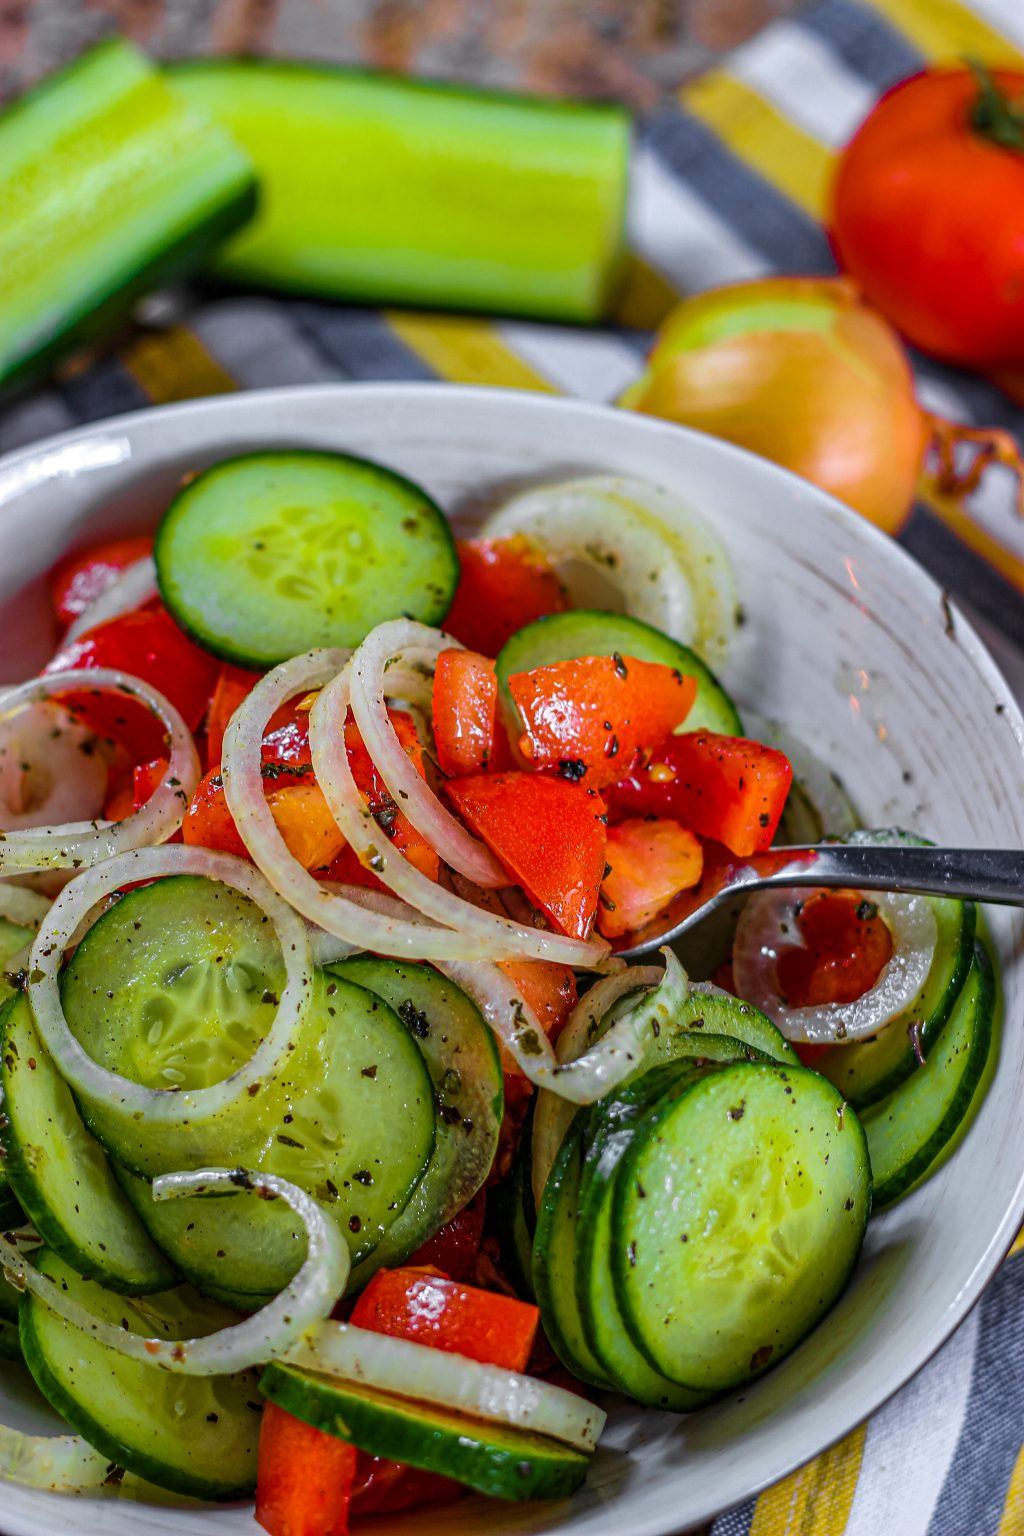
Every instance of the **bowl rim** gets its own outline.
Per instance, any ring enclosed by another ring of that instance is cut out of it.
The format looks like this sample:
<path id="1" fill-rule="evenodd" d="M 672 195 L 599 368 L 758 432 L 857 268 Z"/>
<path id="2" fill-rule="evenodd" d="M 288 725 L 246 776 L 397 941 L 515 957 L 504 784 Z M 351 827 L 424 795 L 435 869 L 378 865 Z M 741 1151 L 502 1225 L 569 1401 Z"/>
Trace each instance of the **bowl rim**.
<path id="1" fill-rule="evenodd" d="M 681 435 L 708 451 L 755 466 L 754 473 L 794 490 L 871 547 L 881 560 L 900 571 L 921 595 L 954 608 L 957 640 L 984 684 L 1004 702 L 1003 718 L 1024 757 L 1024 714 L 999 666 L 975 628 L 930 572 L 894 539 L 833 496 L 794 473 L 750 451 L 698 430 L 602 404 L 522 389 L 431 381 L 403 382 L 354 380 L 253 389 L 150 406 L 66 428 L 0 455 L 0 538 L 21 494 L 48 477 L 23 474 L 28 463 L 114 431 L 126 434 L 157 421 L 181 421 L 191 416 L 222 417 L 227 425 L 253 408 L 339 400 L 340 405 L 355 395 L 411 405 L 443 395 L 456 407 L 461 403 L 542 414 L 570 413 L 595 425 L 613 418 L 638 435 L 677 440 Z M 859 1423 L 873 1416 L 937 1355 L 977 1304 L 997 1273 L 1024 1221 L 1024 1161 L 1014 1191 L 999 1224 L 976 1261 L 969 1280 L 947 1304 L 936 1339 L 885 1380 L 874 1390 L 865 1392 L 855 1417 L 837 1429 L 830 1427 L 798 1454 L 788 1454 L 770 1475 L 752 1477 L 726 1505 L 716 1503 L 697 1515 L 697 1524 L 716 1518 L 763 1492 L 843 1439 Z M 632 1517 L 631 1536 L 665 1536 L 677 1527 L 653 1512 L 646 1517 Z M 12 1531 L 29 1533 L 30 1527 L 17 1522 Z M 58 479 L 64 466 L 54 466 L 53 478 Z M 87 466 L 66 465 L 68 473 Z M 291 432 L 286 427 L 280 438 L 286 442 Z"/>

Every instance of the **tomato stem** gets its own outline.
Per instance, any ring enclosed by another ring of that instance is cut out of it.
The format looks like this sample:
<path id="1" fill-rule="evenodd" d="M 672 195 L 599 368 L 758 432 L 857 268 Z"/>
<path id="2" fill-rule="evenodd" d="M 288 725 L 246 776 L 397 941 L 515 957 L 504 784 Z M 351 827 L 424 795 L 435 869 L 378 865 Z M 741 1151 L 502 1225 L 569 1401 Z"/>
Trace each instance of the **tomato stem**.
<path id="1" fill-rule="evenodd" d="M 1002 147 L 1024 152 L 1024 102 L 1010 100 L 997 86 L 987 68 L 977 60 L 967 59 L 967 64 L 977 80 L 979 94 L 970 111 L 970 124 L 975 131 Z"/>

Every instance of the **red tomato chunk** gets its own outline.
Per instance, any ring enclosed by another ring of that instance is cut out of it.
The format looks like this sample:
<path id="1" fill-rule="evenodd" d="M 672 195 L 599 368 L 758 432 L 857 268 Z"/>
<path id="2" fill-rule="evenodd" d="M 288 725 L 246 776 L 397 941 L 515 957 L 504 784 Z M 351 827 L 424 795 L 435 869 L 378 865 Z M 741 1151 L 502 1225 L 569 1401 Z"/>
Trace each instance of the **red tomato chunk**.
<path id="1" fill-rule="evenodd" d="M 519 535 L 502 540 L 459 541 L 457 546 L 461 565 L 461 579 L 443 628 L 464 645 L 487 656 L 496 656 L 508 639 L 521 628 L 539 618 L 568 608 L 566 593 L 553 567 L 531 542 Z"/>
<path id="2" fill-rule="evenodd" d="M 524 1371 L 531 1354 L 539 1320 L 538 1308 L 511 1297 L 465 1285 L 429 1271 L 408 1268 L 377 1272 L 357 1301 L 350 1320 L 355 1325 L 519 1372 Z"/>
<path id="3" fill-rule="evenodd" d="M 68 627 L 105 591 L 109 588 L 123 571 L 152 552 L 153 540 L 149 534 L 112 539 L 93 546 L 86 551 L 68 555 L 54 569 L 49 579 L 51 601 L 55 617 L 62 627 Z"/>
<path id="4" fill-rule="evenodd" d="M 305 1423 L 269 1401 L 263 1408 L 258 1454 L 255 1520 L 272 1536 L 348 1536 L 350 1503 L 357 1462 L 356 1448 L 345 1441 Z"/>
<path id="5" fill-rule="evenodd" d="M 597 920 L 598 929 L 606 938 L 615 938 L 634 931 L 650 921 L 681 892 L 699 884 L 703 867 L 703 849 L 695 835 L 675 822 L 638 819 L 624 822 L 609 828 L 606 855 L 608 869 L 601 887 Z"/>
<path id="6" fill-rule="evenodd" d="M 780 993 L 792 1007 L 818 1006 L 829 1003 L 852 1004 L 874 985 L 893 953 L 892 935 L 873 902 L 857 891 L 820 891 L 804 901 L 796 921 L 803 943 L 786 948 L 779 953 L 776 970 Z"/>

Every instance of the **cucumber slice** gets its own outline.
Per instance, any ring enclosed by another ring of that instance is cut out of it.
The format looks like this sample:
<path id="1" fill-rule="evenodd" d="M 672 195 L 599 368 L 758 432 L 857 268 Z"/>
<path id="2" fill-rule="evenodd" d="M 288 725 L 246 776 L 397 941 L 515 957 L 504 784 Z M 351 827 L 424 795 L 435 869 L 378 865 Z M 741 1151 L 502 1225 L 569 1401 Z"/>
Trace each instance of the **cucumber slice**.
<path id="1" fill-rule="evenodd" d="M 447 520 L 425 491 L 394 472 L 367 460 L 336 453 L 299 449 L 242 455 L 212 466 L 181 489 L 161 521 L 154 550 L 160 595 L 178 623 L 206 649 L 241 666 L 265 670 L 295 655 L 322 646 L 355 646 L 380 622 L 405 616 L 433 625 L 445 618 L 459 578 L 459 562 Z"/>
<path id="2" fill-rule="evenodd" d="M 662 1375 L 701 1391 L 725 1391 L 753 1378 L 788 1354 L 824 1315 L 844 1289 L 860 1250 L 871 1202 L 871 1174 L 864 1131 L 833 1087 L 818 1074 L 802 1068 L 741 1062 L 704 1075 L 673 1101 L 660 1103 L 638 1128 L 619 1168 L 613 1199 L 612 1262 L 616 1291 L 626 1324 L 638 1348 Z"/>
<path id="3" fill-rule="evenodd" d="M 815 1060 L 815 1069 L 831 1080 L 847 1100 L 859 1109 L 878 1103 L 911 1077 L 918 1065 L 913 1029 L 922 1053 L 927 1057 L 949 1018 L 970 969 L 975 952 L 976 910 L 974 903 L 928 897 L 936 923 L 937 934 L 933 961 L 919 996 L 875 1037 L 843 1046 L 835 1046 Z M 849 841 L 862 842 L 892 841 L 894 833 L 854 833 Z M 895 840 L 920 846 L 927 841 L 899 832 Z"/>
<path id="4" fill-rule="evenodd" d="M 26 1293 L 20 1312 L 20 1335 L 25 1361 L 41 1392 L 70 1425 L 113 1463 L 161 1487 L 206 1500 L 240 1497 L 254 1488 L 261 1409 L 255 1371 L 213 1378 L 181 1375 L 130 1359 L 56 1316 L 36 1297 Z M 237 1321 L 237 1317 L 181 1288 L 134 1302 L 85 1280 L 49 1250 L 42 1249 L 36 1259 L 37 1267 L 60 1283 L 76 1299 L 102 1319 L 143 1335 L 182 1338 L 206 1335 Z"/>
<path id="5" fill-rule="evenodd" d="M 642 621 L 620 614 L 588 610 L 578 610 L 547 616 L 522 628 L 506 642 L 497 659 L 497 675 L 508 720 L 519 720 L 508 686 L 508 679 L 515 674 L 560 661 L 617 653 L 644 661 L 668 665 L 696 678 L 697 695 L 685 723 L 687 730 L 704 730 L 733 735 L 742 735 L 741 719 L 733 702 L 707 666 L 692 650 Z"/>
<path id="6" fill-rule="evenodd" d="M 453 1478 L 484 1494 L 509 1500 L 565 1498 L 582 1486 L 590 1460 L 584 1453 L 532 1432 L 473 1419 L 456 1412 L 379 1392 L 366 1386 L 329 1380 L 274 1363 L 264 1371 L 259 1388 L 268 1398 L 295 1416 L 354 1445 L 366 1453 Z"/>
<path id="7" fill-rule="evenodd" d="M 289 63 L 208 59 L 174 66 L 170 78 L 185 97 L 216 116 L 255 160 L 265 195 L 257 219 L 218 261 L 218 270 L 233 281 L 316 292 L 332 298 L 437 308 L 470 308 L 580 322 L 601 318 L 620 268 L 630 129 L 628 115 L 616 106 L 524 98 L 387 75 Z"/>
<path id="8" fill-rule="evenodd" d="M 883 1208 L 894 1203 L 927 1173 L 967 1115 L 984 1072 L 992 1037 L 995 991 L 991 965 L 983 946 L 977 944 L 967 980 L 949 1018 L 922 1066 L 885 1099 L 865 1111 L 863 1121 L 871 1163 L 876 1208 Z"/>
<path id="9" fill-rule="evenodd" d="M 700 1032 L 705 1031 L 715 1039 L 723 1037 L 746 1046 L 763 1057 L 782 1063 L 799 1064 L 797 1054 L 773 1021 L 753 1005 L 723 992 L 704 992 L 693 986 L 680 1013 L 668 1031 L 663 1030 L 645 1057 L 646 1066 L 690 1051 L 694 1054 L 716 1060 L 734 1060 L 737 1053 L 722 1055 Z M 685 1049 L 672 1048 L 677 1031 L 686 1034 Z"/>
<path id="10" fill-rule="evenodd" d="M 242 150 L 207 115 L 178 96 L 134 47 L 120 39 L 98 45 L 0 116 L 0 380 L 0 386 L 25 381 L 72 341 L 99 334 L 128 309 L 139 293 L 196 269 L 213 248 L 250 218 L 256 203 L 253 168 Z"/>
<path id="11" fill-rule="evenodd" d="M 0 1017 L 0 1081 L 3 1087 L 5 1120 L 2 1136 L 8 1174 L 17 1197 L 46 1244 L 81 1274 L 121 1293 L 136 1294 L 162 1290 L 176 1283 L 177 1276 L 147 1234 L 114 1179 L 107 1158 L 83 1124 L 71 1094 L 39 1038 L 27 1000 L 22 993 L 7 1002 Z"/>
<path id="12" fill-rule="evenodd" d="M 22 1219 L 22 1212 L 10 1182 L 6 1166 L 2 1134 L 0 1134 L 0 1228 L 16 1225 Z M 34 929 L 17 925 L 5 918 L 0 918 L 0 966 L 4 966 L 16 956 L 34 937 Z M 16 991 L 15 978 L 9 978 L 4 970 L 0 970 L 0 1009 Z M 0 1090 L 0 1126 L 3 1113 L 2 1092 Z M 0 1025 L 0 1039 L 2 1039 L 2 1025 Z"/>
<path id="13" fill-rule="evenodd" d="M 352 1276 L 350 1289 L 361 1289 L 378 1268 L 398 1266 L 471 1200 L 488 1177 L 497 1147 L 504 1106 L 503 1074 L 495 1039 L 475 1004 L 460 988 L 429 966 L 361 955 L 327 968 L 330 974 L 374 992 L 401 1019 L 422 1056 L 432 1082 L 437 1117 L 434 1150 L 426 1170 L 407 1204 L 386 1230 L 380 1243 Z"/>

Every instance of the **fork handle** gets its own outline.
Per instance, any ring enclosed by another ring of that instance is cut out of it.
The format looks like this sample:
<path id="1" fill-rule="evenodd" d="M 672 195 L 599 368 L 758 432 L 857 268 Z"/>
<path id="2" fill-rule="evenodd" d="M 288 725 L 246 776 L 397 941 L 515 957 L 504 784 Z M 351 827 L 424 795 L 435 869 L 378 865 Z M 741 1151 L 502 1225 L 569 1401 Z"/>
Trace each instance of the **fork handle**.
<path id="1" fill-rule="evenodd" d="M 825 844 L 814 847 L 776 850 L 792 855 L 793 862 L 772 873 L 766 884 L 791 886 L 814 885 L 898 891 L 1024 907 L 1024 851 L 989 849 L 960 849 L 867 843 L 863 844 Z"/>

